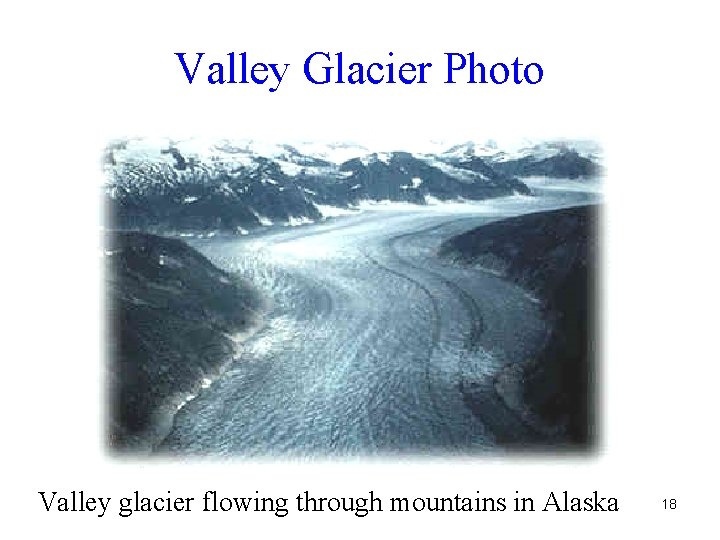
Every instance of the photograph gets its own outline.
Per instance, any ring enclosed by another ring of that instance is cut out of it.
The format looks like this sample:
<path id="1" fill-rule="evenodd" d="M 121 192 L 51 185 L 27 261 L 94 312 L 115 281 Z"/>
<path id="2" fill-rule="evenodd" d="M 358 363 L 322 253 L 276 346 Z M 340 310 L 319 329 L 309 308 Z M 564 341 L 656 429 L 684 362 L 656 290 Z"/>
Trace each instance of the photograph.
<path id="1" fill-rule="evenodd" d="M 128 2 L 9 3 L 3 12 L 6 65 L 2 121 L 4 324 L 2 537 L 95 539 L 235 537 L 294 540 L 444 539 L 448 534 L 528 539 L 546 531 L 555 539 L 606 540 L 621 536 L 704 539 L 716 529 L 714 507 L 717 301 L 717 94 L 713 57 L 718 33 L 709 3 L 458 2 L 426 3 L 366 2 Z"/>
<path id="2" fill-rule="evenodd" d="M 105 448 L 114 455 L 223 456 L 274 458 L 450 456 L 591 453 L 597 449 L 599 425 L 600 301 L 602 186 L 606 168 L 602 143 L 596 140 L 527 138 L 520 134 L 514 138 L 379 145 L 366 141 L 265 141 L 248 138 L 193 138 L 131 137 L 109 141 L 102 156 L 103 253 L 105 374 L 102 381 Z"/>

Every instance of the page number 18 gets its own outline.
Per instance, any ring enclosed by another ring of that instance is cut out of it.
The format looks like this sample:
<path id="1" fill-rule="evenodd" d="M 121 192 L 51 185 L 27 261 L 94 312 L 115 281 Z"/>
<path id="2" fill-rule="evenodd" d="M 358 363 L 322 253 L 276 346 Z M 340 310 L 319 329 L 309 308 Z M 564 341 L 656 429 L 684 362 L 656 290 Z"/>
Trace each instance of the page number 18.
<path id="1" fill-rule="evenodd" d="M 664 499 L 663 501 L 664 505 L 665 510 L 675 510 L 677 506 L 676 499 Z"/>

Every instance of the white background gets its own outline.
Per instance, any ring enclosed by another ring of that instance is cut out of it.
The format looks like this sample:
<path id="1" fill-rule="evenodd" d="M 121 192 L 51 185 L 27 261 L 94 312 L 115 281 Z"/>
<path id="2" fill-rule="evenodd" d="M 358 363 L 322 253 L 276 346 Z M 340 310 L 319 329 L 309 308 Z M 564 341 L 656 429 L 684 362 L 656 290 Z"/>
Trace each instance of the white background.
<path id="1" fill-rule="evenodd" d="M 684 2 L 678 6 L 536 2 L 440 2 L 430 6 L 385 2 L 356 3 L 191 2 L 42 3 L 2 9 L 1 133 L 2 183 L 2 433 L 1 525 L 8 538 L 42 535 L 83 538 L 195 538 L 201 536 L 335 538 L 521 535 L 525 533 L 565 537 L 606 538 L 608 534 L 649 532 L 655 537 L 707 537 L 714 525 L 717 352 L 717 66 L 709 49 L 718 45 L 709 2 Z M 115 460 L 103 452 L 100 335 L 102 285 L 99 261 L 99 158 L 109 137 L 134 135 L 259 137 L 272 141 L 349 139 L 403 145 L 408 141 L 484 139 L 489 136 L 591 137 L 603 142 L 608 156 L 607 205 L 604 233 L 604 351 L 602 365 L 602 451 L 591 458 L 498 457 L 493 459 L 293 462 Z M 594 491 L 620 499 L 620 514 L 518 513 L 375 514 L 362 519 L 343 514 L 292 514 L 280 520 L 269 514 L 138 514 L 122 520 L 114 510 L 101 519 L 87 513 L 46 513 L 37 492 L 74 490 L 115 499 L 129 494 L 201 496 L 207 488 L 228 495 L 262 494 L 291 497 L 307 488 L 316 496 L 361 496 L 372 488 L 381 496 L 514 496 L 515 490 L 543 501 L 551 490 L 585 497 Z M 315 50 L 338 52 L 365 63 L 394 51 L 396 60 L 435 63 L 426 85 L 311 86 L 301 74 L 303 58 Z M 277 93 L 249 85 L 188 85 L 173 53 L 181 51 L 218 55 L 248 50 L 251 60 L 292 64 Z M 474 52 L 487 61 L 540 62 L 546 72 L 541 85 L 443 85 L 443 52 Z M 677 511 L 663 511 L 663 498 L 677 498 Z"/>

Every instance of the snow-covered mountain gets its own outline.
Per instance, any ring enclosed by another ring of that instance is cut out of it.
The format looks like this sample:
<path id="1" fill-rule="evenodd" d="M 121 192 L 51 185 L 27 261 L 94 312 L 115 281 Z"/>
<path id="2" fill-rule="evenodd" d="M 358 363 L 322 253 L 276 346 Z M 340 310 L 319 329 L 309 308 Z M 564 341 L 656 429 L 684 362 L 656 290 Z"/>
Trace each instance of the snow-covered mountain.
<path id="1" fill-rule="evenodd" d="M 439 155 L 446 161 L 457 164 L 477 158 L 481 158 L 497 170 L 516 177 L 544 176 L 558 178 L 588 178 L 600 175 L 603 158 L 602 148 L 594 141 L 586 140 L 557 140 L 533 142 L 527 141 L 501 149 L 495 141 L 491 140 L 481 145 L 471 142 L 455 145 Z"/>
<path id="2" fill-rule="evenodd" d="M 527 186 L 515 177 L 526 171 L 528 158 L 534 163 L 568 153 L 567 147 L 541 148 L 511 160 L 492 140 L 484 144 L 466 143 L 448 146 L 444 151 L 415 153 L 405 151 L 371 152 L 366 146 L 346 143 L 319 144 L 315 143 L 271 144 L 251 140 L 241 141 L 196 139 L 178 140 L 145 138 L 114 141 L 106 149 L 103 161 L 112 227 L 167 232 L 222 230 L 244 233 L 253 228 L 276 223 L 293 225 L 316 220 L 356 206 L 363 201 L 401 201 L 419 204 L 435 201 L 479 200 L 518 193 L 529 194 Z"/>

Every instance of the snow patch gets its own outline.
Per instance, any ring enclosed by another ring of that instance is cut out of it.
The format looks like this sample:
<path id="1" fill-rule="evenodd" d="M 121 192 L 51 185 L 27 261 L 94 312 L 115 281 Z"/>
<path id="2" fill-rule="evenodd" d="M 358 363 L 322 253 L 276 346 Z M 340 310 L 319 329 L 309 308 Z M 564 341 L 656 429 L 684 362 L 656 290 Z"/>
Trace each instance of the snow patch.
<path id="1" fill-rule="evenodd" d="M 220 184 L 219 191 L 227 195 L 234 195 L 233 191 L 230 187 L 228 182 L 223 182 Z"/>
<path id="2" fill-rule="evenodd" d="M 316 207 L 324 219 L 328 218 L 337 217 L 354 214 L 357 213 L 357 210 L 346 208 L 337 207 L 329 205 L 325 205 L 315 204 Z"/>
<path id="3" fill-rule="evenodd" d="M 431 195 L 426 194 L 424 197 L 425 203 L 428 205 L 435 205 L 442 204 L 445 202 Z"/>
<path id="4" fill-rule="evenodd" d="M 480 175 L 472 171 L 456 167 L 442 161 L 432 156 L 424 155 L 426 156 L 416 156 L 427 164 L 441 171 L 449 176 L 459 179 L 471 181 L 476 179 Z"/>
<path id="5" fill-rule="evenodd" d="M 292 226 L 290 227 L 301 226 L 307 224 L 313 223 L 313 220 L 305 216 L 301 217 L 290 216 L 285 226 Z"/>
<path id="6" fill-rule="evenodd" d="M 372 163 L 380 162 L 386 165 L 389 164 L 393 156 L 393 152 L 379 152 L 367 155 L 366 155 L 359 158 L 361 163 L 365 166 L 367 166 Z"/>
<path id="7" fill-rule="evenodd" d="M 380 210 L 400 210 L 398 209 L 406 210 L 410 207 L 416 206 L 419 207 L 419 205 L 404 201 L 392 201 L 388 199 L 383 200 L 360 200 L 354 208 L 362 211 L 369 210 L 367 211 Z"/>
<path id="8" fill-rule="evenodd" d="M 411 184 L 405 185 L 400 186 L 400 188 L 404 190 L 411 189 L 417 189 L 421 184 L 422 186 L 422 179 L 418 177 L 415 177 L 411 179 Z"/>
<path id="9" fill-rule="evenodd" d="M 258 219 L 260 225 L 265 226 L 272 226 L 273 222 L 268 218 L 257 213 L 257 212 L 253 211 L 254 216 Z"/>
<path id="10" fill-rule="evenodd" d="M 194 394 L 189 394 L 189 395 L 185 397 L 183 401 L 177 406 L 177 410 L 178 410 L 182 409 L 185 405 L 194 399 L 195 399 L 196 395 Z"/>

